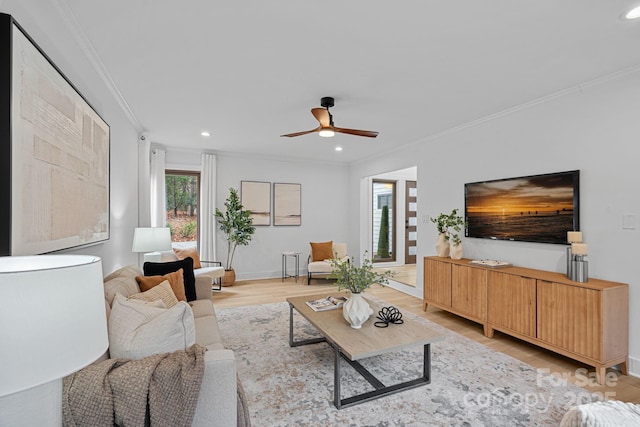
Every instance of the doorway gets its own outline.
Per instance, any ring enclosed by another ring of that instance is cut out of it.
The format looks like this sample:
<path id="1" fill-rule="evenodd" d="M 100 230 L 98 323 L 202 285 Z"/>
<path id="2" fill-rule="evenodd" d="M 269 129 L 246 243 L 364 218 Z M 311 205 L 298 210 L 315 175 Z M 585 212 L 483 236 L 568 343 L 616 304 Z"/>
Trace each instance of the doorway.
<path id="1" fill-rule="evenodd" d="M 397 285 L 399 290 L 413 295 L 418 292 L 415 284 L 416 278 L 416 264 L 418 248 L 417 241 L 418 228 L 417 171 L 417 166 L 364 177 L 361 181 L 361 216 L 368 219 L 361 222 L 360 237 L 362 252 L 367 251 L 376 268 L 395 271 L 392 287 Z M 376 260 L 378 250 L 380 222 L 377 218 L 382 216 L 382 208 L 386 205 L 389 212 L 389 258 L 381 257 Z M 381 187 L 374 192 L 374 182 L 380 183 Z M 392 189 L 386 184 L 393 183 Z M 378 238 L 374 237 L 377 233 Z"/>
<path id="2" fill-rule="evenodd" d="M 374 263 L 381 262 L 392 262 L 396 261 L 396 254 L 394 238 L 396 236 L 395 229 L 396 197 L 396 181 L 389 180 L 373 179 L 372 184 L 372 199 L 373 203 L 372 210 L 372 259 Z"/>

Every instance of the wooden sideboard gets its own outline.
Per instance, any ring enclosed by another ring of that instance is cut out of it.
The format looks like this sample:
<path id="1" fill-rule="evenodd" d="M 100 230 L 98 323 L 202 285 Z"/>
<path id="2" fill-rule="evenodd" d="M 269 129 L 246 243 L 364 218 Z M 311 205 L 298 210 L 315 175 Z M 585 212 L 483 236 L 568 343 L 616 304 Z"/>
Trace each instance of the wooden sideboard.
<path id="1" fill-rule="evenodd" d="M 494 329 L 595 367 L 598 382 L 604 381 L 606 368 L 619 364 L 623 374 L 627 374 L 628 340 L 628 284 L 595 279 L 583 283 L 571 281 L 565 274 L 518 267 L 493 268 L 470 264 L 468 259 L 456 260 L 438 257 L 424 257 L 424 311 L 431 305 L 482 324 L 486 337 L 493 337 Z"/>

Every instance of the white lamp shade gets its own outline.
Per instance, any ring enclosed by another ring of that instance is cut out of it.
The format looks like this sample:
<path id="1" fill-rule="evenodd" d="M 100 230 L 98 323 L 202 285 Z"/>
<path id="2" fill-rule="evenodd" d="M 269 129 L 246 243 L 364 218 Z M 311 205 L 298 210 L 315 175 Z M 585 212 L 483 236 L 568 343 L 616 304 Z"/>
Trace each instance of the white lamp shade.
<path id="1" fill-rule="evenodd" d="M 132 252 L 144 252 L 167 251 L 172 249 L 170 230 L 168 227 L 139 227 L 134 229 L 134 234 Z"/>
<path id="2" fill-rule="evenodd" d="M 0 299 L 2 306 L 0 313 L 0 396 L 5 396 L 41 385 L 68 375 L 84 367 L 98 359 L 108 347 L 108 338 L 102 275 L 102 266 L 100 258 L 92 256 L 74 255 L 42 255 L 34 256 L 0 257 Z"/>

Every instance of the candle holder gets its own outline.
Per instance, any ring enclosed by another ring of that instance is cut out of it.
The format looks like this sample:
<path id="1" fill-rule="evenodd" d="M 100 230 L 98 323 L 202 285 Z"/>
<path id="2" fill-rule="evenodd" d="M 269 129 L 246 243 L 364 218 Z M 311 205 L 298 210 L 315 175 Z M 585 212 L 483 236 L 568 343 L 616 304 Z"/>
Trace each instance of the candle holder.
<path id="1" fill-rule="evenodd" d="M 567 276 L 570 280 L 583 283 L 588 281 L 588 261 L 585 259 L 587 255 L 577 255 L 573 254 L 571 246 L 567 247 Z"/>
<path id="2" fill-rule="evenodd" d="M 586 255 L 575 255 L 572 267 L 572 271 L 575 278 L 571 280 L 579 282 L 588 282 L 588 261 L 585 260 Z"/>

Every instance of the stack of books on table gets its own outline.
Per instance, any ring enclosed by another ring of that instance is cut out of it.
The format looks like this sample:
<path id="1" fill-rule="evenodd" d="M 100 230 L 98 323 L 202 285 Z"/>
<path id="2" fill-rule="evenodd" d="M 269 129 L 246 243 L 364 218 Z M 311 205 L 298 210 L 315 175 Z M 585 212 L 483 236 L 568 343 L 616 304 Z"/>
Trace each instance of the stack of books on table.
<path id="1" fill-rule="evenodd" d="M 326 311 L 340 308 L 347 299 L 344 297 L 336 297 L 328 296 L 315 300 L 311 301 L 307 301 L 306 304 L 314 310 L 318 312 L 322 311 Z"/>

